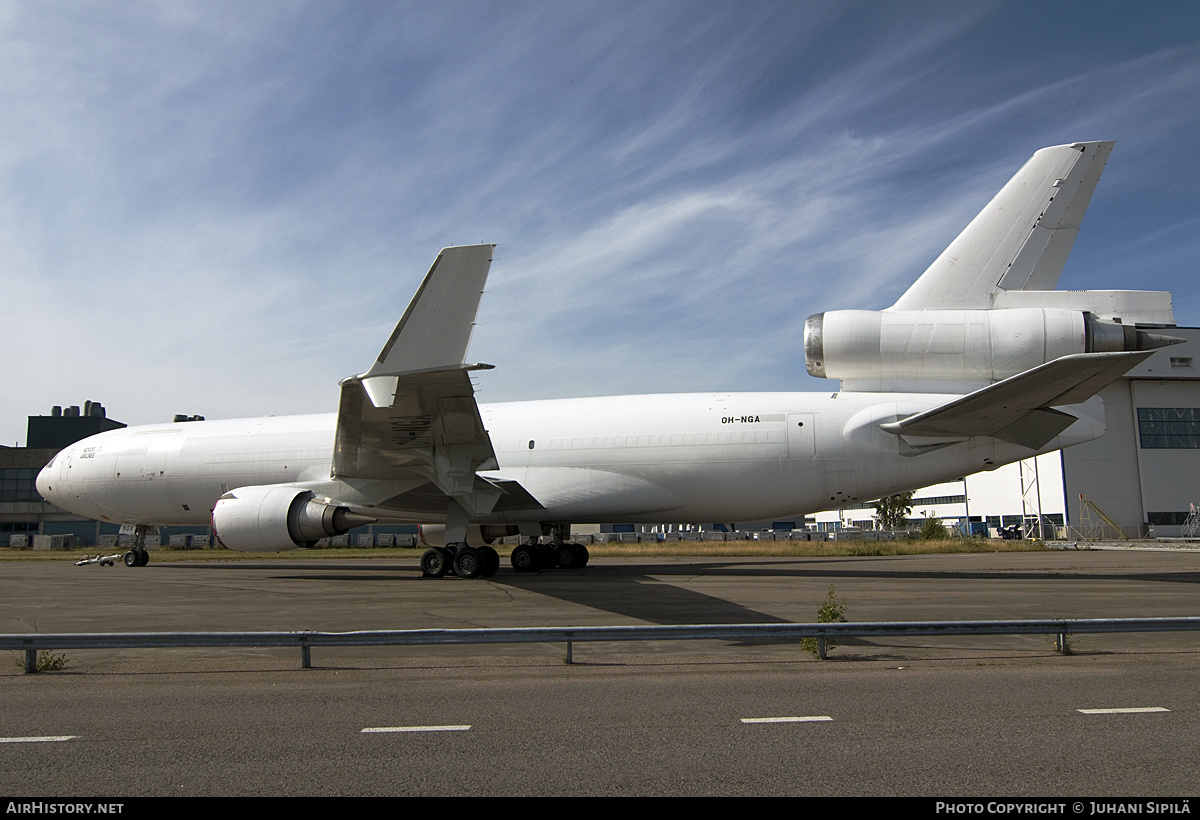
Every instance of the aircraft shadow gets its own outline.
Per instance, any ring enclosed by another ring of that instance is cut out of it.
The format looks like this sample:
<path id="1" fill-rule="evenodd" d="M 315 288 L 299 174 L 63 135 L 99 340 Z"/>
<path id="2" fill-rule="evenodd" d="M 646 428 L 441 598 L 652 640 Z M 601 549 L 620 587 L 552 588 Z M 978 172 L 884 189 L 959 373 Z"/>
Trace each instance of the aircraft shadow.
<path id="1" fill-rule="evenodd" d="M 160 566 L 194 571 L 265 570 L 281 580 L 358 582 L 371 581 L 435 584 L 452 596 L 462 594 L 461 584 L 486 583 L 530 592 L 641 622 L 655 624 L 706 624 L 785 623 L 789 620 L 724 598 L 697 591 L 671 581 L 701 577 L 815 580 L 834 583 L 838 580 L 940 581 L 957 580 L 983 580 L 1010 583 L 1073 581 L 1096 583 L 1140 581 L 1144 582 L 1200 584 L 1200 571 L 1105 573 L 1046 570 L 993 571 L 889 569 L 868 558 L 811 559 L 795 559 L 744 561 L 733 559 L 715 561 L 626 563 L 618 564 L 594 563 L 581 570 L 550 570 L 533 573 L 518 573 L 504 565 L 492 579 L 423 578 L 412 563 L 365 561 L 361 563 L 285 563 L 173 564 Z"/>

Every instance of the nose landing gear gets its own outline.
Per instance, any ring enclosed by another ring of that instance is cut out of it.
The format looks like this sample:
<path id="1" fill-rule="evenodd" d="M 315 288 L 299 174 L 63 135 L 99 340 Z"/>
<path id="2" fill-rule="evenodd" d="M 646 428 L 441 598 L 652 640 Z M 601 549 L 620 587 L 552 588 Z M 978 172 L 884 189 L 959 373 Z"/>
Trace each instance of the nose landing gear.
<path id="1" fill-rule="evenodd" d="M 149 562 L 149 554 L 145 545 L 146 535 L 156 528 L 143 525 L 136 525 L 134 529 L 134 542 L 130 550 L 124 554 L 123 562 L 128 567 L 145 567 Z"/>

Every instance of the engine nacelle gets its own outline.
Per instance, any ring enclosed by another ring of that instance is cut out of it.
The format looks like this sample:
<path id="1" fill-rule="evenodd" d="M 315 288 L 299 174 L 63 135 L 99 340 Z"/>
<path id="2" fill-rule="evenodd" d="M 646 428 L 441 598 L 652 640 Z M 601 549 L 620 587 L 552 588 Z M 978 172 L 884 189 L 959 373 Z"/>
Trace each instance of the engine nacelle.
<path id="1" fill-rule="evenodd" d="M 343 534 L 353 527 L 374 522 L 373 518 L 356 513 L 344 507 L 317 501 L 312 491 L 285 485 L 263 485 L 238 488 L 223 495 L 217 502 L 212 513 L 212 524 L 218 543 L 229 549 L 241 551 L 279 551 L 310 547 L 319 539 Z"/>
<path id="2" fill-rule="evenodd" d="M 857 310 L 831 311 L 807 318 L 804 334 L 806 368 L 812 376 L 841 379 L 845 390 L 939 391 L 992 383 L 1069 354 L 1151 349 L 1171 342 L 1128 325 L 1101 320 L 1089 312 L 1057 308 L 1015 308 L 986 310 L 861 311 Z"/>
<path id="3" fill-rule="evenodd" d="M 500 538 L 519 534 L 519 526 L 508 524 L 486 524 L 482 525 L 469 525 L 466 538 L 468 544 L 472 545 L 489 544 Z M 446 528 L 444 524 L 423 524 L 419 526 L 420 540 L 423 545 L 430 547 L 441 547 L 447 544 L 445 532 Z"/>

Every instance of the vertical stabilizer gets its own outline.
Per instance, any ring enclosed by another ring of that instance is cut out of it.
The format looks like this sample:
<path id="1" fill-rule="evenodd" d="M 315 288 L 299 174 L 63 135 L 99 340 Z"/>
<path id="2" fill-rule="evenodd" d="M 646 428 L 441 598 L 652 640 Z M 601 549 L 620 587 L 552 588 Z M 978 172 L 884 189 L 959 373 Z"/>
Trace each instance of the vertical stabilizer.
<path id="1" fill-rule="evenodd" d="M 1084 214 L 1113 147 L 1112 140 L 1056 146 L 1038 150 L 1018 172 L 892 307 L 897 310 L 991 308 L 994 294 L 1002 291 L 1053 290 L 1077 235 Z"/>

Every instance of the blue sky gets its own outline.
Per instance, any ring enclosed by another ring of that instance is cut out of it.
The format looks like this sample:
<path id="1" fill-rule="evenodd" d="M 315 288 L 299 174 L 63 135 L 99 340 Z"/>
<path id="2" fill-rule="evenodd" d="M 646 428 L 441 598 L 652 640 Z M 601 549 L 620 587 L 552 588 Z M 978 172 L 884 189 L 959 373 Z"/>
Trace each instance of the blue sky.
<path id="1" fill-rule="evenodd" d="M 203 2 L 0 3 L 0 275 L 7 354 L 0 362 L 0 443 L 25 443 L 25 417 L 91 399 L 128 424 L 162 421 L 179 412 L 218 417 L 334 411 L 338 379 L 369 367 L 440 247 L 450 244 L 499 242 L 470 357 L 498 366 L 477 378 L 480 401 L 670 391 L 830 390 L 803 370 L 802 326 L 808 314 L 844 307 L 883 308 L 895 300 L 1035 149 L 1096 138 L 1118 141 L 1059 287 L 1173 290 L 1177 323 L 1200 325 L 1196 272 L 1200 247 L 1200 6 L 1195 3 L 773 2 Z"/>

